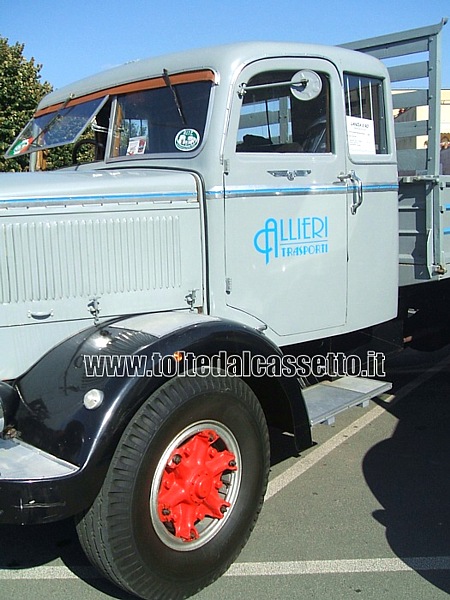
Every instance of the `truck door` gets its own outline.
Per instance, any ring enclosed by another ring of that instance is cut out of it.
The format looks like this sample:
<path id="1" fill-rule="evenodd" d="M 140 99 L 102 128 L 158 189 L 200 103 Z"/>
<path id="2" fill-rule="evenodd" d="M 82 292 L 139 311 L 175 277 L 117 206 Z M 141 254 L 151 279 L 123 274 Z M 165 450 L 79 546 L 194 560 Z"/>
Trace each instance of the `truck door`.
<path id="1" fill-rule="evenodd" d="M 238 80 L 225 150 L 225 252 L 228 307 L 255 316 L 289 344 L 288 336 L 296 335 L 296 341 L 309 332 L 331 329 L 343 326 L 346 321 L 347 287 L 347 203 L 348 183 L 338 176 L 346 173 L 345 126 L 342 88 L 335 67 L 326 60 L 311 58 L 283 58 L 255 62 L 242 71 Z"/>

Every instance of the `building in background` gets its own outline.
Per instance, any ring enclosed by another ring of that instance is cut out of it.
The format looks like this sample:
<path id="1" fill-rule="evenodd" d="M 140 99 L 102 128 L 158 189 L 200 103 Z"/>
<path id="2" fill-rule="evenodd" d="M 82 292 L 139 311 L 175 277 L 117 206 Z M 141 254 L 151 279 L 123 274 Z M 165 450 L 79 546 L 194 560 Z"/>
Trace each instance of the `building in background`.
<path id="1" fill-rule="evenodd" d="M 450 174 L 450 89 L 441 90 L 441 116 L 440 121 L 441 125 L 440 130 L 441 148 L 442 152 L 441 173 Z M 405 122 L 420 122 L 428 120 L 428 106 L 420 106 L 418 107 L 404 107 L 395 111 L 394 116 L 396 123 Z M 416 135 L 418 136 L 404 137 L 397 140 L 397 150 L 422 149 L 426 149 L 428 142 L 428 135 Z M 405 93 L 412 90 L 394 90 L 395 94 Z"/>

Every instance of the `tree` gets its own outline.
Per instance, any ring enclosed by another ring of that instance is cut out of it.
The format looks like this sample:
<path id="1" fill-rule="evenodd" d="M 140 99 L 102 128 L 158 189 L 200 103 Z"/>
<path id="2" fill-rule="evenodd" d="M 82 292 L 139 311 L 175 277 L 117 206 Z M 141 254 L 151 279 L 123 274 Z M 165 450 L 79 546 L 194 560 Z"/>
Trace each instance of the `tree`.
<path id="1" fill-rule="evenodd" d="M 28 60 L 23 56 L 24 44 L 16 43 L 10 46 L 7 38 L 0 37 L 0 171 L 22 171 L 27 169 L 29 159 L 27 155 L 14 159 L 5 159 L 4 154 L 12 142 L 31 117 L 40 99 L 53 88 L 48 82 L 41 82 L 40 72 L 43 65 L 36 64 L 34 58 Z"/>

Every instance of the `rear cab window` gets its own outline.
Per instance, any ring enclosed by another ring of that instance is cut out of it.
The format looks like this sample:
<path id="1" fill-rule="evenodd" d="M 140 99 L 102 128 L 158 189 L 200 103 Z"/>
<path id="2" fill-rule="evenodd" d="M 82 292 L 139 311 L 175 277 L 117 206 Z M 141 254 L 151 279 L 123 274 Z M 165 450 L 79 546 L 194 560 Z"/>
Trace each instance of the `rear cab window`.
<path id="1" fill-rule="evenodd" d="M 386 125 L 386 109 L 384 99 L 384 81 L 379 78 L 345 72 L 344 77 L 344 89 L 346 113 L 346 122 L 349 151 L 351 155 L 381 155 L 389 153 Z"/>

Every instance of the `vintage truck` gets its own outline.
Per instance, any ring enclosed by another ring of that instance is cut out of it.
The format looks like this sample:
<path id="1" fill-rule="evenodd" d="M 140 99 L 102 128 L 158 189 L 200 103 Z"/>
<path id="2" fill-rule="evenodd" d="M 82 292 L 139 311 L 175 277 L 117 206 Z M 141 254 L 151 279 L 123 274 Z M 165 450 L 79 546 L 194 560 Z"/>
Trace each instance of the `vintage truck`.
<path id="1" fill-rule="evenodd" d="M 311 445 L 311 425 L 331 419 L 340 409 L 369 400 L 390 387 L 369 364 L 410 343 L 423 348 L 446 344 L 448 329 L 450 222 L 450 177 L 440 173 L 439 146 L 440 36 L 444 21 L 438 25 L 350 44 L 348 48 L 286 43 L 244 43 L 133 62 L 50 93 L 40 103 L 33 118 L 9 148 L 8 157 L 30 154 L 30 173 L 1 173 L 0 202 L 0 381 L 0 523 L 35 524 L 75 517 L 80 541 L 91 562 L 117 585 L 143 599 L 187 597 L 219 577 L 237 556 L 251 532 L 263 502 L 270 464 L 268 427 L 292 432 L 298 450 Z M 55 147 L 72 143 L 73 165 L 57 171 L 45 171 L 46 152 Z M 394 119 L 395 110 L 429 105 L 428 121 Z M 391 94 L 391 88 L 409 81 L 417 89 Z M 79 160 L 86 147 L 94 151 L 91 163 Z M 416 136 L 427 135 L 427 144 L 417 148 Z M 417 54 L 422 61 L 403 60 Z M 378 58 L 391 60 L 388 68 Z"/>

